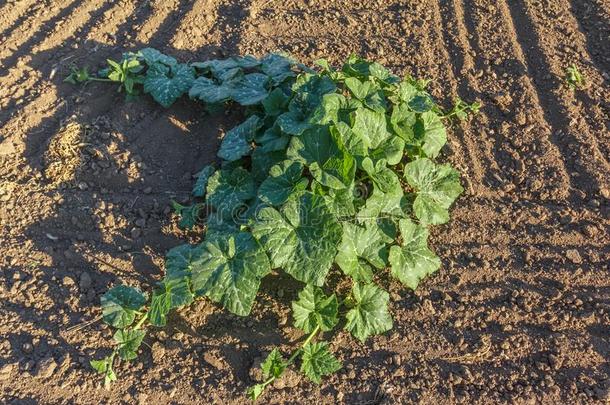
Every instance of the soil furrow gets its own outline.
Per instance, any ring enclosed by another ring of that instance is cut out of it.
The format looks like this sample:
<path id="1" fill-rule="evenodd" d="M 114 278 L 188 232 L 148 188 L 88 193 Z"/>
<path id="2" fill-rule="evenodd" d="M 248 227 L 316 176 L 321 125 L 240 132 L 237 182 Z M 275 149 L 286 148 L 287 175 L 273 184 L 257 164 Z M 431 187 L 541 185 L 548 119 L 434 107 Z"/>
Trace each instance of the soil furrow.
<path id="1" fill-rule="evenodd" d="M 586 45 L 592 60 L 601 74 L 605 74 L 605 78 L 606 84 L 610 83 L 610 23 L 610 6 L 607 1 L 601 0 L 570 0 L 572 11 L 576 17 L 582 33 L 586 39 Z"/>
<path id="2" fill-rule="evenodd" d="M 481 86 L 485 86 L 489 102 L 494 104 L 498 113 L 493 121 L 497 123 L 496 130 L 510 149 L 516 150 L 520 157 L 516 164 L 508 173 L 514 174 L 513 180 L 519 192 L 539 194 L 547 199 L 563 198 L 568 196 L 568 175 L 557 149 L 550 141 L 552 131 L 545 119 L 544 111 L 540 106 L 536 89 L 527 75 L 527 64 L 523 55 L 523 51 L 516 39 L 510 16 L 503 13 L 501 4 L 489 1 L 481 1 L 478 5 L 464 3 L 465 8 L 464 15 L 468 31 L 475 37 L 477 58 L 476 67 L 484 72 L 481 78 Z M 537 180 L 544 178 L 548 181 Z"/>
<path id="3" fill-rule="evenodd" d="M 0 50 L 0 75 L 4 76 L 5 70 L 14 65 L 18 58 L 24 55 L 28 55 L 32 51 L 37 50 L 37 45 L 42 41 L 68 16 L 73 13 L 78 1 L 74 0 L 61 7 L 56 4 L 51 3 L 49 8 L 40 7 L 45 11 L 39 11 L 40 14 L 32 16 L 19 27 L 13 31 L 11 37 L 6 40 L 4 45 Z"/>
<path id="4" fill-rule="evenodd" d="M 451 210 L 451 222 L 430 228 L 429 246 L 440 257 L 443 266 L 413 292 L 387 277 L 389 269 L 379 270 L 374 280 L 391 295 L 394 329 L 361 343 L 343 330 L 324 334 L 344 368 L 316 386 L 292 367 L 286 378 L 270 384 L 261 401 L 268 404 L 441 403 L 606 403 L 610 397 L 609 333 L 610 317 L 610 194 L 594 195 L 588 187 L 610 173 L 603 165 L 610 150 L 609 24 L 610 2 L 602 0 L 417 0 L 253 0 L 40 0 L 0 0 L 0 149 L 0 403 L 6 403 L 184 403 L 245 404 L 245 388 L 254 384 L 258 360 L 276 346 L 286 356 L 303 337 L 293 325 L 290 307 L 303 285 L 276 271 L 264 279 L 250 317 L 235 317 L 205 298 L 169 316 L 167 328 L 149 328 L 137 359 L 116 366 L 118 381 L 106 390 L 87 362 L 111 354 L 112 332 L 98 320 L 100 295 L 121 282 L 150 292 L 162 273 L 166 251 L 183 243 L 200 243 L 203 229 L 181 230 L 171 208 L 171 200 L 189 205 L 194 173 L 215 160 L 220 135 L 241 120 L 243 110 L 231 105 L 225 114 L 204 115 L 202 106 L 186 97 L 163 109 L 146 94 L 136 103 L 127 103 L 114 86 L 100 83 L 74 86 L 62 82 L 72 63 L 96 71 L 107 58 L 119 59 L 122 52 L 152 46 L 185 62 L 248 53 L 286 52 L 307 64 L 323 56 L 338 66 L 351 52 L 382 63 L 395 72 L 433 80 L 429 91 L 447 108 L 453 96 L 484 103 L 479 116 L 448 128 L 449 144 L 441 158 L 458 167 L 467 190 Z M 589 86 L 569 91 L 563 82 L 564 68 L 573 62 L 581 69 Z M 342 278 L 340 269 L 331 270 L 332 278 Z"/>
<path id="5" fill-rule="evenodd" d="M 528 12 L 534 24 L 540 28 L 541 34 L 541 44 L 548 58 L 555 80 L 555 97 L 562 99 L 563 103 L 570 112 L 570 118 L 573 123 L 579 116 L 585 119 L 589 135 L 596 140 L 594 147 L 601 154 L 596 157 L 606 163 L 606 168 L 610 168 L 610 86 L 606 85 L 606 80 L 599 70 L 588 66 L 584 66 L 584 74 L 586 78 L 586 88 L 580 89 L 570 89 L 564 79 L 566 67 L 572 64 L 582 65 L 582 60 L 588 58 L 595 61 L 595 55 L 588 53 L 586 35 L 580 30 L 579 23 L 571 12 L 568 0 L 560 0 L 556 3 L 543 8 L 532 6 L 530 1 L 526 2 Z M 548 22 L 556 20 L 562 21 L 560 26 Z M 601 49 L 598 45 L 594 49 Z M 610 39 L 610 31 L 607 38 Z"/>
<path id="6" fill-rule="evenodd" d="M 506 16 L 507 22 L 512 21 L 513 30 L 527 60 L 526 67 L 534 85 L 540 102 L 547 118 L 553 129 L 553 138 L 561 150 L 565 164 L 570 168 L 571 184 L 574 189 L 582 191 L 586 195 L 574 196 L 579 198 L 592 197 L 604 189 L 609 191 L 609 179 L 610 168 L 609 164 L 603 157 L 598 147 L 595 137 L 590 134 L 590 130 L 582 120 L 578 120 L 573 112 L 568 108 L 567 103 L 555 94 L 555 86 L 549 81 L 552 70 L 552 65 L 549 54 L 541 40 L 541 35 L 527 12 L 525 4 L 521 1 L 500 3 L 500 9 Z M 530 51 L 536 49 L 536 54 Z"/>
<path id="7" fill-rule="evenodd" d="M 447 70 L 447 79 L 445 83 L 451 83 L 451 95 L 458 96 L 468 102 L 481 99 L 481 94 L 478 90 L 478 84 L 469 73 L 465 66 L 471 64 L 468 45 L 459 34 L 459 29 L 457 25 L 457 19 L 451 19 L 447 12 L 448 4 L 444 3 L 442 7 L 436 2 L 432 2 L 431 6 L 434 10 L 434 17 L 431 29 L 436 33 L 437 39 L 434 43 L 437 47 L 443 44 L 440 51 L 442 64 Z M 454 135 L 459 141 L 459 148 L 456 152 L 460 157 L 456 163 L 466 177 L 468 185 L 473 195 L 482 196 L 492 195 L 493 191 L 487 188 L 483 166 L 489 170 L 495 165 L 487 159 L 490 155 L 483 153 L 483 156 L 475 151 L 480 149 L 473 133 L 483 134 L 482 128 L 488 127 L 487 118 L 484 111 L 483 114 L 471 122 L 453 125 Z"/>
<path id="8" fill-rule="evenodd" d="M 5 5 L 0 8 L 0 26 L 5 27 L 0 33 L 0 41 L 4 42 L 6 40 L 6 36 L 14 32 L 16 28 L 21 26 L 30 16 L 33 9 L 33 4 L 40 3 L 38 7 L 42 7 L 46 6 L 43 2 L 39 2 L 35 0 L 29 0 L 27 1 L 21 1 L 16 4 L 10 3 L 5 3 Z"/>

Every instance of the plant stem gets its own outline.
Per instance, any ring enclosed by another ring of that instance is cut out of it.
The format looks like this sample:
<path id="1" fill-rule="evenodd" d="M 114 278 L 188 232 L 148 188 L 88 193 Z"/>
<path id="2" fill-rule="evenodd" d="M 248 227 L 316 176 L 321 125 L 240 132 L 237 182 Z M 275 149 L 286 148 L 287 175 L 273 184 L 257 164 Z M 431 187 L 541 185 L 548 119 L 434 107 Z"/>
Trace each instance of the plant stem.
<path id="1" fill-rule="evenodd" d="M 137 330 L 141 328 L 141 327 L 147 319 L 148 317 L 148 312 L 146 312 L 143 316 L 133 328 L 133 330 Z"/>
<path id="2" fill-rule="evenodd" d="M 302 350 L 315 336 L 319 331 L 321 326 L 317 325 L 314 329 L 309 335 L 306 339 L 301 345 L 301 347 L 294 352 L 289 359 L 288 358 L 287 365 L 288 365 L 292 364 L 298 355 Z"/>
<path id="3" fill-rule="evenodd" d="M 87 80 L 91 81 L 108 82 L 114 82 L 113 80 L 104 78 L 90 77 L 89 76 Z"/>

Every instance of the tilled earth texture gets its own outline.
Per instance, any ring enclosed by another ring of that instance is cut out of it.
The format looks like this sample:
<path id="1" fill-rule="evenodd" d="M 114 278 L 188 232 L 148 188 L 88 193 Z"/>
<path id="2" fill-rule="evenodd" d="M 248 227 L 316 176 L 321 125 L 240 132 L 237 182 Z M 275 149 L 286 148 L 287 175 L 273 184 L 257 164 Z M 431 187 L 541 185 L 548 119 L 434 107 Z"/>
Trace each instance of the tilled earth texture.
<path id="1" fill-rule="evenodd" d="M 301 336 L 291 325 L 289 306 L 300 286 L 286 277 L 268 276 L 250 318 L 237 318 L 204 299 L 174 314 L 167 329 L 151 331 L 136 362 L 116 366 L 120 379 L 107 391 L 87 363 L 109 353 L 112 331 L 99 321 L 99 298 L 110 286 L 122 282 L 148 289 L 162 276 L 163 255 L 169 248 L 198 235 L 181 232 L 170 212 L 170 200 L 188 200 L 195 172 L 214 160 L 220 136 L 240 118 L 238 109 L 211 118 L 202 114 L 202 107 L 183 99 L 166 111 L 145 96 L 140 103 L 125 103 L 123 96 L 104 84 L 73 86 L 62 82 L 72 63 L 96 69 L 108 58 L 118 59 L 123 51 L 151 46 L 186 61 L 284 50 L 307 64 L 322 56 L 337 64 L 353 52 L 385 64 L 397 73 L 433 79 L 432 93 L 446 107 L 455 96 L 483 102 L 482 112 L 469 122 L 452 124 L 444 157 L 460 170 L 466 191 L 453 210 L 451 223 L 434 228 L 430 245 L 442 257 L 443 268 L 413 293 L 392 284 L 394 330 L 361 344 L 342 330 L 328 337 L 344 368 L 318 386 L 293 373 L 273 385 L 260 403 L 372 404 L 425 403 L 608 403 L 610 397 L 610 2 L 604 0 L 162 0 L 140 1 L 4 0 L 0 8 L 0 402 L 12 404 L 169 403 L 246 404 L 245 390 L 253 381 L 252 365 L 276 344 L 287 352 Z M 565 69 L 574 62 L 585 75 L 586 87 L 575 91 L 564 83 Z"/>

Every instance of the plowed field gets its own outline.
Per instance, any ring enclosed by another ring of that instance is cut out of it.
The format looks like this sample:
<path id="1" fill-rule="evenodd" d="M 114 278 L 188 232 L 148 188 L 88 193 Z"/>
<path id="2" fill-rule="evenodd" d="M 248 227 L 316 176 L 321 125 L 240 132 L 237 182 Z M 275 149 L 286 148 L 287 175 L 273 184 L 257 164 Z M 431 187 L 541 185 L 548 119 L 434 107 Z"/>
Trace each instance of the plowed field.
<path id="1" fill-rule="evenodd" d="M 148 288 L 162 276 L 163 255 L 186 237 L 170 214 L 169 200 L 189 198 L 193 174 L 214 160 L 220 133 L 234 125 L 238 111 L 210 118 L 190 102 L 182 100 L 166 111 L 145 97 L 140 103 L 125 104 L 122 96 L 103 84 L 73 86 L 62 82 L 72 63 L 97 68 L 108 58 L 118 59 L 123 51 L 151 46 L 185 61 L 285 50 L 306 64 L 322 56 L 337 64 L 353 52 L 381 62 L 397 73 L 432 79 L 431 92 L 447 107 L 454 97 L 483 102 L 482 114 L 450 128 L 445 157 L 460 170 L 466 191 L 452 211 L 452 222 L 434 229 L 430 244 L 444 262 L 441 270 L 414 293 L 393 287 L 395 329 L 362 345 L 342 331 L 333 336 L 333 347 L 345 368 L 318 386 L 294 374 L 276 384 L 263 398 L 264 403 L 372 404 L 377 403 L 603 403 L 610 400 L 610 2 L 602 0 L 302 0 L 119 0 L 9 0 L 0 3 L 0 403 L 248 403 L 244 395 L 253 362 L 274 345 L 289 345 L 301 336 L 291 325 L 288 311 L 299 286 L 287 278 L 266 279 L 251 318 L 237 318 L 204 300 L 173 315 L 167 328 L 149 333 L 141 355 L 134 363 L 117 367 L 121 380 L 105 391 L 87 360 L 108 353 L 112 331 L 99 321 L 99 298 L 109 286 L 122 281 Z M 586 77 L 586 88 L 573 90 L 564 81 L 565 69 L 574 62 Z"/>

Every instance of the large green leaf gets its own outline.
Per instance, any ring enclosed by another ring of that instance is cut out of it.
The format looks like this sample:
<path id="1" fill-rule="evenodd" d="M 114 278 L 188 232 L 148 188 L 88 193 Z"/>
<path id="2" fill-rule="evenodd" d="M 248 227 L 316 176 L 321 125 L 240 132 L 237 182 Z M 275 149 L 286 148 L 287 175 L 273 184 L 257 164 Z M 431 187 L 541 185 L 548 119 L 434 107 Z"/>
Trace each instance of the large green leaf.
<path id="1" fill-rule="evenodd" d="M 287 152 L 288 157 L 308 165 L 312 176 L 322 184 L 335 189 L 341 189 L 350 186 L 353 182 L 356 169 L 356 165 L 352 156 L 344 150 L 330 132 L 327 127 L 318 126 L 305 131 L 301 136 L 292 138 L 289 145 Z"/>
<path id="2" fill-rule="evenodd" d="M 152 48 L 143 48 L 136 54 L 139 58 L 143 59 L 148 66 L 154 65 L 158 62 L 162 63 L 168 66 L 173 66 L 177 64 L 176 59 L 170 56 L 166 55 L 162 53 L 156 49 Z"/>
<path id="3" fill-rule="evenodd" d="M 414 126 L 417 119 L 417 114 L 409 109 L 408 105 L 406 103 L 402 103 L 393 107 L 390 122 L 391 120 L 392 128 L 397 135 L 410 144 L 415 144 Z"/>
<path id="4" fill-rule="evenodd" d="M 306 285 L 304 289 L 298 295 L 299 299 L 292 302 L 293 315 L 295 319 L 295 327 L 302 329 L 306 333 L 311 333 L 318 325 L 322 331 L 327 331 L 332 330 L 338 321 L 338 302 L 334 293 L 330 296 L 326 296 L 321 288 L 311 285 Z"/>
<path id="5" fill-rule="evenodd" d="M 231 98 L 241 105 L 246 106 L 254 105 L 260 103 L 268 96 L 269 92 L 266 87 L 269 78 L 265 75 L 260 73 L 251 73 L 245 75 L 238 80 L 236 80 L 230 83 Z"/>
<path id="6" fill-rule="evenodd" d="M 280 150 L 269 152 L 263 150 L 263 148 L 256 148 L 252 154 L 251 159 L 251 172 L 253 177 L 256 182 L 261 183 L 269 176 L 270 168 L 286 159 L 286 154 L 285 150 Z"/>
<path id="7" fill-rule="evenodd" d="M 323 192 L 317 193 L 323 196 L 331 212 L 339 219 L 350 219 L 355 215 L 356 211 L 355 203 L 359 202 L 358 194 L 358 190 L 353 184 L 350 187 L 341 189 L 328 189 Z M 323 186 L 316 182 L 317 186 L 318 187 L 322 188 Z"/>
<path id="8" fill-rule="evenodd" d="M 368 157 L 363 160 L 362 165 L 364 171 L 368 174 L 374 185 L 377 189 L 385 193 L 398 193 L 401 188 L 400 180 L 394 171 L 387 167 L 385 159 L 382 159 L 373 164 L 373 161 Z"/>
<path id="9" fill-rule="evenodd" d="M 258 193 L 259 198 L 264 202 L 270 205 L 277 206 L 282 205 L 293 193 L 305 190 L 309 183 L 307 178 L 302 177 L 303 165 L 299 162 L 287 160 L 277 165 L 273 166 L 270 170 L 268 178 L 263 182 L 259 188 Z"/>
<path id="10" fill-rule="evenodd" d="M 404 174 L 408 184 L 416 190 L 417 194 L 413 203 L 413 211 L 422 224 L 439 224 L 446 223 L 449 219 L 449 214 L 448 209 L 455 200 L 463 191 L 463 189 L 459 181 L 459 173 L 449 165 L 438 165 L 429 159 L 425 158 L 421 158 L 409 163 L 405 165 Z"/>
<path id="11" fill-rule="evenodd" d="M 333 354 L 329 351 L 327 342 L 318 342 L 316 343 L 309 343 L 303 347 L 302 354 L 302 362 L 300 370 L 313 382 L 317 384 L 321 383 L 321 377 L 332 374 L 341 368 L 342 364 L 335 358 Z"/>
<path id="12" fill-rule="evenodd" d="M 378 147 L 391 136 L 387 129 L 387 125 L 385 113 L 373 111 L 367 108 L 360 108 L 355 112 L 354 119 L 354 123 L 352 128 L 353 132 L 362 138 L 366 147 L 374 149 Z"/>
<path id="13" fill-rule="evenodd" d="M 233 169 L 225 169 L 218 171 L 211 176 L 208 182 L 207 189 L 207 202 L 215 207 L 217 212 L 220 212 L 223 217 L 227 217 L 233 215 L 235 211 L 244 205 L 244 202 L 256 196 L 256 190 L 254 182 L 250 173 L 241 167 Z"/>
<path id="14" fill-rule="evenodd" d="M 199 76 L 192 84 L 192 86 L 189 91 L 189 97 L 193 99 L 198 99 L 209 104 L 218 104 L 230 100 L 231 96 L 231 87 L 222 83 L 218 84 L 213 80 L 203 76 Z"/>
<path id="15" fill-rule="evenodd" d="M 430 111 L 424 113 L 419 116 L 414 126 L 414 132 L 415 138 L 419 143 L 426 157 L 435 158 L 438 154 L 447 141 L 446 130 L 440 118 L 436 113 Z"/>
<path id="16" fill-rule="evenodd" d="M 262 59 L 261 70 L 272 79 L 274 83 L 279 84 L 288 78 L 296 76 L 296 75 L 292 70 L 292 66 L 294 63 L 290 58 L 277 54 L 269 54 Z"/>
<path id="17" fill-rule="evenodd" d="M 276 121 L 276 124 L 266 130 L 262 135 L 258 135 L 255 139 L 259 146 L 260 151 L 263 152 L 285 151 L 289 142 L 290 142 L 291 136 L 288 134 L 283 132 L 279 126 Z"/>
<path id="18" fill-rule="evenodd" d="M 182 278 L 191 274 L 194 264 L 200 259 L 202 252 L 201 245 L 194 246 L 187 244 L 183 244 L 170 249 L 166 255 L 165 262 L 165 279 Z"/>
<path id="19" fill-rule="evenodd" d="M 176 101 L 176 100 L 190 89 L 195 79 L 194 70 L 186 64 L 177 64 L 170 67 L 161 63 L 157 63 L 149 65 L 144 83 L 144 92 L 149 93 L 160 104 L 165 107 L 168 107 Z"/>
<path id="20" fill-rule="evenodd" d="M 203 243 L 202 260 L 193 268 L 192 279 L 193 288 L 197 295 L 203 295 L 208 297 L 212 300 L 220 303 L 227 309 L 235 314 L 244 316 L 249 314 L 259 288 L 261 279 L 270 272 L 271 268 L 266 254 L 250 233 L 240 232 L 235 234 L 219 235 L 211 240 Z"/>
<path id="21" fill-rule="evenodd" d="M 281 114 L 286 109 L 288 101 L 288 97 L 281 88 L 276 88 L 270 92 L 268 96 L 262 102 L 265 113 L 269 116 L 277 116 Z"/>
<path id="22" fill-rule="evenodd" d="M 352 289 L 352 295 L 356 305 L 346 314 L 347 322 L 345 328 L 363 343 L 367 337 L 385 332 L 391 329 L 393 325 L 392 319 L 388 309 L 389 296 L 388 293 L 374 284 L 363 284 L 355 283 Z"/>
<path id="23" fill-rule="evenodd" d="M 234 161 L 240 159 L 244 156 L 249 155 L 251 151 L 251 143 L 257 130 L 261 127 L 262 123 L 261 119 L 257 115 L 252 115 L 245 121 L 228 131 L 223 138 L 220 148 L 217 154 L 219 157 L 228 161 Z"/>
<path id="24" fill-rule="evenodd" d="M 357 219 L 361 222 L 378 218 L 401 218 L 406 216 L 406 209 L 408 202 L 404 195 L 402 190 L 400 187 L 396 187 L 384 193 L 384 192 L 377 188 L 374 189 L 371 196 L 366 200 L 365 206 L 360 209 L 357 215 Z"/>
<path id="25" fill-rule="evenodd" d="M 393 136 L 385 141 L 376 149 L 370 152 L 369 156 L 374 160 L 385 159 L 389 165 L 395 165 L 399 163 L 402 159 L 404 155 L 405 142 L 401 137 Z"/>
<path id="26" fill-rule="evenodd" d="M 211 165 L 207 165 L 195 175 L 196 179 L 197 179 L 193 188 L 192 193 L 194 197 L 203 197 L 205 194 L 205 192 L 209 178 L 215 171 L 215 167 Z"/>
<path id="27" fill-rule="evenodd" d="M 118 353 L 122 360 L 131 360 L 137 358 L 137 351 L 139 348 L 145 335 L 145 331 L 141 330 L 128 330 L 120 329 L 115 332 L 113 338 L 118 346 Z"/>
<path id="28" fill-rule="evenodd" d="M 330 127 L 330 131 L 334 139 L 340 141 L 343 146 L 348 152 L 351 155 L 357 160 L 358 164 L 368 155 L 368 148 L 367 143 L 363 137 L 359 134 L 354 133 L 350 127 L 345 122 L 337 122 L 336 124 Z"/>
<path id="29" fill-rule="evenodd" d="M 302 113 L 298 111 L 289 111 L 280 115 L 277 120 L 277 125 L 286 133 L 292 135 L 299 136 L 305 131 L 313 126 L 310 122 L 308 117 Z"/>
<path id="30" fill-rule="evenodd" d="M 147 299 L 145 295 L 137 288 L 122 285 L 118 285 L 107 291 L 101 298 L 102 313 L 104 322 L 116 328 L 124 328 L 132 324 L 135 318 L 135 311 L 139 311 L 145 304 Z"/>
<path id="31" fill-rule="evenodd" d="M 428 232 L 427 228 L 416 224 L 408 219 L 400 220 L 399 225 L 402 238 L 402 246 L 391 246 L 390 251 L 389 259 L 391 266 L 391 274 L 398 279 L 406 286 L 415 290 L 421 280 L 439 269 L 441 264 L 440 259 L 429 249 L 427 244 Z"/>
<path id="32" fill-rule="evenodd" d="M 244 56 L 236 56 L 221 60 L 215 59 L 202 62 L 195 62 L 190 65 L 205 72 L 209 72 L 217 78 L 222 77 L 227 71 L 238 68 L 245 69 L 251 69 L 260 65 L 260 61 L 253 57 L 248 55 Z"/>
<path id="33" fill-rule="evenodd" d="M 334 216 L 327 207 L 323 197 L 309 193 L 305 193 L 289 199 L 280 211 L 270 207 L 263 208 L 258 214 L 252 229 L 253 234 L 266 249 L 272 262 L 273 267 L 281 268 L 298 280 L 320 286 L 322 285 L 335 256 L 337 246 L 340 241 L 342 232 L 341 227 Z"/>
<path id="34" fill-rule="evenodd" d="M 389 242 L 387 237 L 381 230 L 375 221 L 367 221 L 364 226 L 357 225 L 349 222 L 343 222 L 343 234 L 342 241 L 338 249 L 338 253 L 335 260 L 344 273 L 350 276 L 356 281 L 371 282 L 373 275 L 373 268 L 381 269 L 385 267 L 388 257 L 388 252 L 385 244 Z"/>

